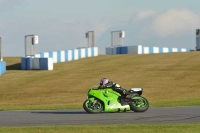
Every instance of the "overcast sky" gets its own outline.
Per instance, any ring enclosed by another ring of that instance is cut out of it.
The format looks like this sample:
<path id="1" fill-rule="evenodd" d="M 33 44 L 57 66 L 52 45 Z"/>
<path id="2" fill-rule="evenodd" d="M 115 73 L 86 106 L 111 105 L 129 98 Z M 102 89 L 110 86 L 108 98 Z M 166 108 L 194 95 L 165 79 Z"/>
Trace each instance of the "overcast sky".
<path id="1" fill-rule="evenodd" d="M 85 32 L 92 30 L 95 32 L 95 44 L 99 49 L 100 54 L 105 54 L 105 47 L 111 47 L 110 36 L 112 30 L 124 30 L 125 32 L 124 45 L 135 45 L 169 47 L 174 47 L 195 49 L 196 43 L 196 37 L 195 35 L 196 29 L 200 28 L 200 0 L 143 0 L 67 0 L 0 0 L 0 37 L 2 37 L 2 56 L 24 56 L 25 52 L 24 43 L 24 35 L 35 34 L 39 36 L 39 43 L 36 47 L 37 53 L 71 49 L 87 46 L 87 40 L 85 37 Z"/>

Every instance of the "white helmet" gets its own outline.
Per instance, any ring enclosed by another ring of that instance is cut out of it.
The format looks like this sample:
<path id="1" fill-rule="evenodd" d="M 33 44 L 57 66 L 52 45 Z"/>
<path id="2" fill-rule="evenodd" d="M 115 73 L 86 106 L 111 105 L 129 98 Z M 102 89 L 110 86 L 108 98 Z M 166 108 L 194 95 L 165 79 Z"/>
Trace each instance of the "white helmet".
<path id="1" fill-rule="evenodd" d="M 100 81 L 100 85 L 104 85 L 103 86 L 107 84 L 109 81 L 107 78 L 102 78 Z"/>

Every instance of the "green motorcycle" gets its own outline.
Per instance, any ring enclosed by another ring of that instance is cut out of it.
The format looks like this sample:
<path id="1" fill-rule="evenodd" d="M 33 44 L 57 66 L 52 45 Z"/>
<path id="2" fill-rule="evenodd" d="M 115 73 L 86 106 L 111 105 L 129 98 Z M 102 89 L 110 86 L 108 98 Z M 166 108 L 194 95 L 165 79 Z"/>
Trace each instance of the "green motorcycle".
<path id="1" fill-rule="evenodd" d="M 112 90 L 112 88 L 98 89 L 99 85 L 96 85 L 89 89 L 89 90 L 87 94 L 87 98 L 85 102 L 83 103 L 83 107 L 86 112 L 94 114 L 94 113 L 107 112 L 122 112 L 131 111 L 131 110 L 135 112 L 145 112 L 149 107 L 149 103 L 147 99 L 141 96 L 142 94 L 143 89 L 141 88 L 132 88 L 129 90 L 127 90 L 135 96 L 132 99 L 128 99 L 122 96 L 117 92 Z"/>

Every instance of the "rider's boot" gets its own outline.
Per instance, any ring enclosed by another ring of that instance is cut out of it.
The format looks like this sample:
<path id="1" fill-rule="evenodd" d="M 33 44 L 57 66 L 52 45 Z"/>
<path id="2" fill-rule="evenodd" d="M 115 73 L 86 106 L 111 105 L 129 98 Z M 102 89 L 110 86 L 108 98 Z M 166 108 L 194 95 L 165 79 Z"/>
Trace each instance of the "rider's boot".
<path id="1" fill-rule="evenodd" d="M 125 97 L 128 99 L 132 99 L 133 97 L 133 95 L 127 91 L 125 93 Z"/>
<path id="2" fill-rule="evenodd" d="M 120 93 L 123 97 L 127 99 L 130 99 L 134 96 L 132 94 L 125 89 L 121 87 L 120 88 L 116 88 L 116 91 Z"/>

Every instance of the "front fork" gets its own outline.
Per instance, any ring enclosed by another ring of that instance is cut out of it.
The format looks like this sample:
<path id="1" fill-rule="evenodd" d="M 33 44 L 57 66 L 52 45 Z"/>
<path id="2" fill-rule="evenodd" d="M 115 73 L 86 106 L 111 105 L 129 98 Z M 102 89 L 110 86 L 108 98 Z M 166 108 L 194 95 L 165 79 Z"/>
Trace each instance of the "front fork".
<path id="1" fill-rule="evenodd" d="M 97 100 L 95 100 L 95 98 L 88 98 L 88 99 L 90 102 L 89 107 L 93 107 L 94 109 L 96 102 L 97 104 Z"/>

